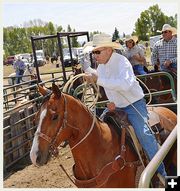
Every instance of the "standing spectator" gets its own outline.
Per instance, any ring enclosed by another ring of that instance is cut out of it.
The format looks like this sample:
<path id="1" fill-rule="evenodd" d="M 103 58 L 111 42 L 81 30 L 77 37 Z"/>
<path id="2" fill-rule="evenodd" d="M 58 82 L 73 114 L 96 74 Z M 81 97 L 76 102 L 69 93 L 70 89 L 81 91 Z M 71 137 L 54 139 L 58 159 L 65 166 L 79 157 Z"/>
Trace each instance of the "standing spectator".
<path id="1" fill-rule="evenodd" d="M 84 46 L 83 50 L 83 54 L 80 56 L 79 61 L 82 66 L 82 69 L 86 72 L 90 72 L 90 73 L 94 71 L 92 68 L 97 68 L 96 64 L 97 66 L 94 56 L 92 54 L 92 42 L 87 42 Z"/>
<path id="2" fill-rule="evenodd" d="M 135 74 L 137 75 L 146 74 L 146 72 L 144 70 L 144 65 L 146 65 L 146 60 L 144 54 L 144 52 L 141 47 L 136 44 L 138 40 L 139 39 L 135 36 L 127 36 L 125 40 L 126 49 L 125 50 L 123 54 L 130 62 L 131 63 Z"/>
<path id="3" fill-rule="evenodd" d="M 26 67 L 24 62 L 22 61 L 20 56 L 18 56 L 18 58 L 16 62 L 14 63 L 14 67 L 16 74 L 16 84 L 19 84 L 22 79 L 22 77 L 24 73 L 25 67 Z"/>
<path id="4" fill-rule="evenodd" d="M 153 47 L 151 57 L 151 61 L 154 66 L 158 66 L 161 71 L 167 71 L 172 70 L 176 72 L 177 72 L 177 40 L 176 35 L 177 33 L 176 28 L 172 27 L 168 24 L 164 24 L 162 28 L 162 39 L 156 42 Z"/>
<path id="5" fill-rule="evenodd" d="M 119 47 L 115 49 L 116 53 L 123 55 L 123 52 L 124 50 L 120 42 L 120 40 L 115 40 L 117 41 L 111 41 L 116 43 L 117 43 L 117 44 Z"/>

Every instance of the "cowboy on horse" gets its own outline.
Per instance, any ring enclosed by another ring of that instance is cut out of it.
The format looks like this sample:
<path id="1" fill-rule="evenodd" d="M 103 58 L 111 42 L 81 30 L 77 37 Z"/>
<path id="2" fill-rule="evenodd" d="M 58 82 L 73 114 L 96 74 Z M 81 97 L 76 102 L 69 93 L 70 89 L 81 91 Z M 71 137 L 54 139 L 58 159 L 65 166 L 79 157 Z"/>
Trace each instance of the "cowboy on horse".
<path id="1" fill-rule="evenodd" d="M 86 75 L 85 78 L 88 82 L 98 82 L 96 83 L 104 88 L 107 96 L 110 102 L 107 106 L 108 108 L 103 112 L 103 117 L 107 111 L 119 110 L 120 109 L 126 112 L 128 116 L 128 119 L 132 125 L 139 140 L 141 144 L 148 156 L 150 160 L 151 160 L 158 150 L 158 145 L 156 139 L 154 135 L 149 128 L 147 121 L 148 121 L 148 112 L 146 107 L 146 103 L 144 99 L 144 94 L 142 89 L 137 81 L 130 63 L 125 57 L 114 52 L 114 49 L 118 48 L 116 43 L 112 42 L 111 36 L 101 33 L 103 34 L 97 34 L 93 36 L 92 48 L 92 52 L 95 58 L 99 65 L 98 66 L 95 75 L 95 72 Z M 158 169 L 158 176 L 163 177 L 167 176 L 163 162 Z"/>

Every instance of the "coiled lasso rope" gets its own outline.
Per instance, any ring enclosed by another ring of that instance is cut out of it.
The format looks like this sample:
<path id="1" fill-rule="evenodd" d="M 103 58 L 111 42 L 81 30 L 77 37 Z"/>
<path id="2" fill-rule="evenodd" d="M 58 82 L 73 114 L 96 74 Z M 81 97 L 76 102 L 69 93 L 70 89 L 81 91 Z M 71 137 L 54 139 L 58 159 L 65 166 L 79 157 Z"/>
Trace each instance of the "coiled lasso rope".
<path id="1" fill-rule="evenodd" d="M 101 97 L 99 89 L 99 86 L 95 83 L 94 82 L 90 84 L 88 84 L 85 80 L 83 84 L 84 84 L 83 93 L 82 91 L 83 95 L 83 103 L 87 106 L 92 110 L 94 109 L 98 99 L 98 97 Z M 62 91 L 66 93 L 70 93 L 71 90 L 75 81 L 80 78 L 85 76 L 87 74 L 83 73 L 80 73 L 82 74 L 77 74 L 77 75 L 72 77 L 68 80 L 64 86 Z M 96 92 L 96 93 L 95 100 L 94 98 L 92 102 L 90 105 L 87 105 L 85 97 L 86 97 L 87 91 L 89 88 L 90 90 L 91 95 L 94 95 L 95 93 L 95 92 L 92 92 L 92 89 L 93 87 Z"/>
<path id="2" fill-rule="evenodd" d="M 101 96 L 99 90 L 99 86 L 95 83 L 87 84 L 86 80 L 85 82 L 84 80 L 83 98 L 85 98 L 86 93 L 88 88 L 87 87 L 91 85 L 93 86 L 93 87 L 96 91 L 96 96 L 92 103 L 89 107 L 91 108 L 95 106 L 97 102 L 99 96 L 100 98 Z M 68 80 L 63 88 L 63 92 L 70 93 L 72 87 L 75 81 L 80 78 L 85 76 L 86 74 L 84 73 L 80 73 L 82 74 L 77 74 L 77 75 L 72 77 Z M 147 89 L 149 96 L 149 100 L 147 104 L 148 106 L 151 103 L 152 99 L 152 95 L 149 88 L 146 85 L 143 81 L 138 78 L 135 78 Z M 86 106 L 86 100 L 84 99 L 83 101 L 85 104 Z M 92 91 L 90 92 L 93 94 L 95 94 Z M 90 89 L 91 91 L 91 88 Z"/>

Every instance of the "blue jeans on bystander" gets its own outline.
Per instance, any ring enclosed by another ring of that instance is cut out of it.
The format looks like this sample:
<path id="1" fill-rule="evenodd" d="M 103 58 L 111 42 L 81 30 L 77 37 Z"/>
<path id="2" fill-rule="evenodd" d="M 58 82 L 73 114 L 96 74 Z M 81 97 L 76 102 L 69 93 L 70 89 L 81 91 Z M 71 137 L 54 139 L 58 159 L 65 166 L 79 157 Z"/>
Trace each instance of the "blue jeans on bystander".
<path id="1" fill-rule="evenodd" d="M 144 75 L 142 74 L 147 74 L 144 70 L 143 65 L 134 65 L 133 68 L 135 74 Z"/>

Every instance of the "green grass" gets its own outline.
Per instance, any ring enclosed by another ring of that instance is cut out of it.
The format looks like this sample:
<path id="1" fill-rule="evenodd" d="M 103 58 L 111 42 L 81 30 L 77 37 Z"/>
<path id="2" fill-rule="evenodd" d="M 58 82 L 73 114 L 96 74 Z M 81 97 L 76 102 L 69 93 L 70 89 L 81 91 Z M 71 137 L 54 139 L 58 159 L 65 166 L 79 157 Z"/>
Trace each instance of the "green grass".
<path id="1" fill-rule="evenodd" d="M 13 66 L 11 65 L 7 65 L 9 66 L 4 65 L 3 68 L 3 76 L 7 76 L 14 72 Z"/>
<path id="2" fill-rule="evenodd" d="M 57 68 L 56 69 L 56 64 L 46 64 L 46 65 L 39 67 L 39 70 L 40 74 L 45 73 L 61 72 L 62 72 L 62 70 L 61 66 Z M 15 72 L 15 71 L 12 65 L 7 65 L 9 66 L 4 65 L 3 68 L 3 76 L 6 77 L 4 76 L 9 76 L 10 74 Z M 70 68 L 72 67 L 68 67 L 64 69 L 69 70 L 72 69 Z M 36 70 L 35 67 L 34 69 Z"/>

